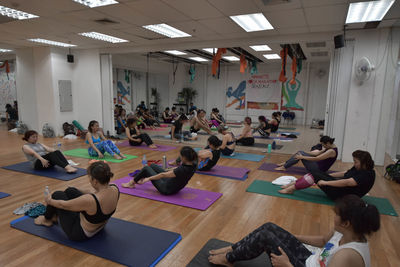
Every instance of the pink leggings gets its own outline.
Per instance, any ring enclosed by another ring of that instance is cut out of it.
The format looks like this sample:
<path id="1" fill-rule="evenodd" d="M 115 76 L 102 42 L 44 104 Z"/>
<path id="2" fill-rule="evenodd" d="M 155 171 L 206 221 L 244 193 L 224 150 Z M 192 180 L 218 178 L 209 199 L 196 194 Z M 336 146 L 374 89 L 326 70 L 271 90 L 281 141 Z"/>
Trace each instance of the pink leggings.
<path id="1" fill-rule="evenodd" d="M 307 188 L 313 185 L 314 183 L 314 178 L 311 173 L 307 173 L 301 178 L 296 180 L 295 186 L 296 190 L 299 190 Z"/>
<path id="2" fill-rule="evenodd" d="M 213 124 L 216 128 L 217 127 L 219 126 L 219 122 L 215 120 L 211 120 L 211 123 L 210 128 Z"/>

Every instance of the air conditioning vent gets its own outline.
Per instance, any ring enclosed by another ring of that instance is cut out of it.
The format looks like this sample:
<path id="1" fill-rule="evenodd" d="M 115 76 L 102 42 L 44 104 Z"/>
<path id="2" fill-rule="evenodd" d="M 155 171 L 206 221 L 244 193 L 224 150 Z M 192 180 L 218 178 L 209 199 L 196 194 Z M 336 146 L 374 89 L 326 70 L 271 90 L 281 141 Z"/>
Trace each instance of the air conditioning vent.
<path id="1" fill-rule="evenodd" d="M 321 51 L 319 52 L 312 52 L 310 53 L 312 57 L 324 57 L 328 56 L 328 51 Z"/>
<path id="2" fill-rule="evenodd" d="M 293 0 L 262 0 L 263 4 L 267 6 L 268 5 L 273 5 L 286 4 L 291 2 Z"/>
<path id="3" fill-rule="evenodd" d="M 324 41 L 320 42 L 307 42 L 306 45 L 307 48 L 317 48 L 326 47 L 326 42 Z"/>
<path id="4" fill-rule="evenodd" d="M 111 20 L 112 19 L 105 18 L 104 19 L 100 19 L 94 20 L 94 22 L 105 25 L 110 24 L 119 24 L 119 22 Z"/>

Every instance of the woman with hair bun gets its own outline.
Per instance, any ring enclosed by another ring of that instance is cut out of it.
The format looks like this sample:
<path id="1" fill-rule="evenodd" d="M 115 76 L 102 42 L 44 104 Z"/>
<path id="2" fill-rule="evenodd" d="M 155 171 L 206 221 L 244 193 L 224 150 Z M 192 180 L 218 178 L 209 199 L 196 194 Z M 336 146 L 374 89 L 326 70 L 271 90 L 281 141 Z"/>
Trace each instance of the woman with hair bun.
<path id="1" fill-rule="evenodd" d="M 334 143 L 335 139 L 328 136 L 323 136 L 320 138 L 320 142 L 323 148 L 322 150 L 314 150 L 310 152 L 299 151 L 295 154 L 288 160 L 283 163 L 277 165 L 280 166 L 274 169 L 280 171 L 285 171 L 292 166 L 296 164 L 301 160 L 304 166 L 309 172 L 314 171 L 320 171 L 324 172 L 328 171 L 335 162 L 337 158 L 338 154 L 338 150 Z"/>
<path id="2" fill-rule="evenodd" d="M 244 127 L 241 134 L 240 135 L 236 140 L 236 144 L 240 143 L 241 144 L 245 146 L 252 146 L 254 143 L 254 138 L 252 134 L 252 130 L 251 127 L 252 121 L 250 117 L 245 117 L 244 122 Z"/>
<path id="3" fill-rule="evenodd" d="M 119 191 L 117 186 L 109 183 L 113 175 L 108 164 L 102 161 L 92 160 L 87 170 L 90 184 L 94 190 L 79 190 L 70 186 L 64 191 L 57 191 L 52 194 L 45 195 L 45 201 L 47 205 L 45 214 L 35 219 L 35 224 L 51 227 L 54 223 L 58 221 L 61 227 L 69 239 L 75 241 L 81 241 L 86 240 L 92 237 L 104 228 L 110 218 L 115 212 L 119 198 Z"/>

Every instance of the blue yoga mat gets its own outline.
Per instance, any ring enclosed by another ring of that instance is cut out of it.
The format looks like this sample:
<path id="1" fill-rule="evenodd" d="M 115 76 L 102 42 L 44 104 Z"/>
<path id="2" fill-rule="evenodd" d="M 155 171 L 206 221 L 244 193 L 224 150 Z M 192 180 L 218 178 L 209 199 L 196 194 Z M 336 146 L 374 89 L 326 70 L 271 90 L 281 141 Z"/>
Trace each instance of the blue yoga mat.
<path id="1" fill-rule="evenodd" d="M 0 199 L 3 198 L 10 196 L 10 194 L 2 192 L 0 192 Z"/>
<path id="2" fill-rule="evenodd" d="M 294 132 L 288 131 L 280 130 L 275 133 L 284 134 L 292 134 L 297 136 L 301 134 L 298 132 Z"/>
<path id="3" fill-rule="evenodd" d="M 224 158 L 228 158 L 242 160 L 253 161 L 258 162 L 262 160 L 265 156 L 264 155 L 245 153 L 240 153 L 235 151 L 235 155 L 233 156 L 226 156 L 221 154 L 221 157 Z M 197 151 L 201 150 L 201 148 L 194 148 L 195 151 Z"/>
<path id="4" fill-rule="evenodd" d="M 110 219 L 105 228 L 93 237 L 85 241 L 79 242 L 69 240 L 59 226 L 55 225 L 51 227 L 38 226 L 34 224 L 33 219 L 27 216 L 11 221 L 11 227 L 76 249 L 82 251 L 128 266 L 142 267 L 155 266 L 182 238 L 180 234 L 130 222 L 114 218 Z"/>
<path id="5" fill-rule="evenodd" d="M 52 178 L 53 178 L 65 181 L 71 180 L 82 176 L 86 175 L 87 173 L 86 169 L 78 168 L 77 167 L 78 171 L 76 173 L 70 174 L 66 173 L 66 171 L 60 167 L 56 166 L 45 170 L 34 170 L 30 162 L 21 162 L 23 163 L 19 163 L 7 166 L 1 167 L 4 169 L 20 172 L 25 173 Z"/>

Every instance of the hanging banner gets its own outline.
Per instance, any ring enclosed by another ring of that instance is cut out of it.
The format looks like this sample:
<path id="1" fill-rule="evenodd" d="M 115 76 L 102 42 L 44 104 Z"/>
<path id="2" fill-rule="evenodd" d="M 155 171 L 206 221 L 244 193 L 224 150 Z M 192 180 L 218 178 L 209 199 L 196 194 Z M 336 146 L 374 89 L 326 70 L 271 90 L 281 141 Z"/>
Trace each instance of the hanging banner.
<path id="1" fill-rule="evenodd" d="M 295 82 L 291 85 L 289 78 L 285 83 L 281 83 L 281 89 L 282 93 L 281 102 L 281 110 L 288 110 L 286 109 L 294 110 L 298 110 L 302 111 L 305 109 L 301 105 L 297 103 L 298 94 L 301 88 L 301 83 L 299 79 L 295 78 Z"/>
<path id="2" fill-rule="evenodd" d="M 273 74 L 269 74 L 253 75 L 247 80 L 247 93 L 246 91 L 247 107 L 249 109 L 277 110 L 278 110 L 281 97 L 281 90 L 279 81 L 275 77 L 279 76 L 278 72 Z"/>

